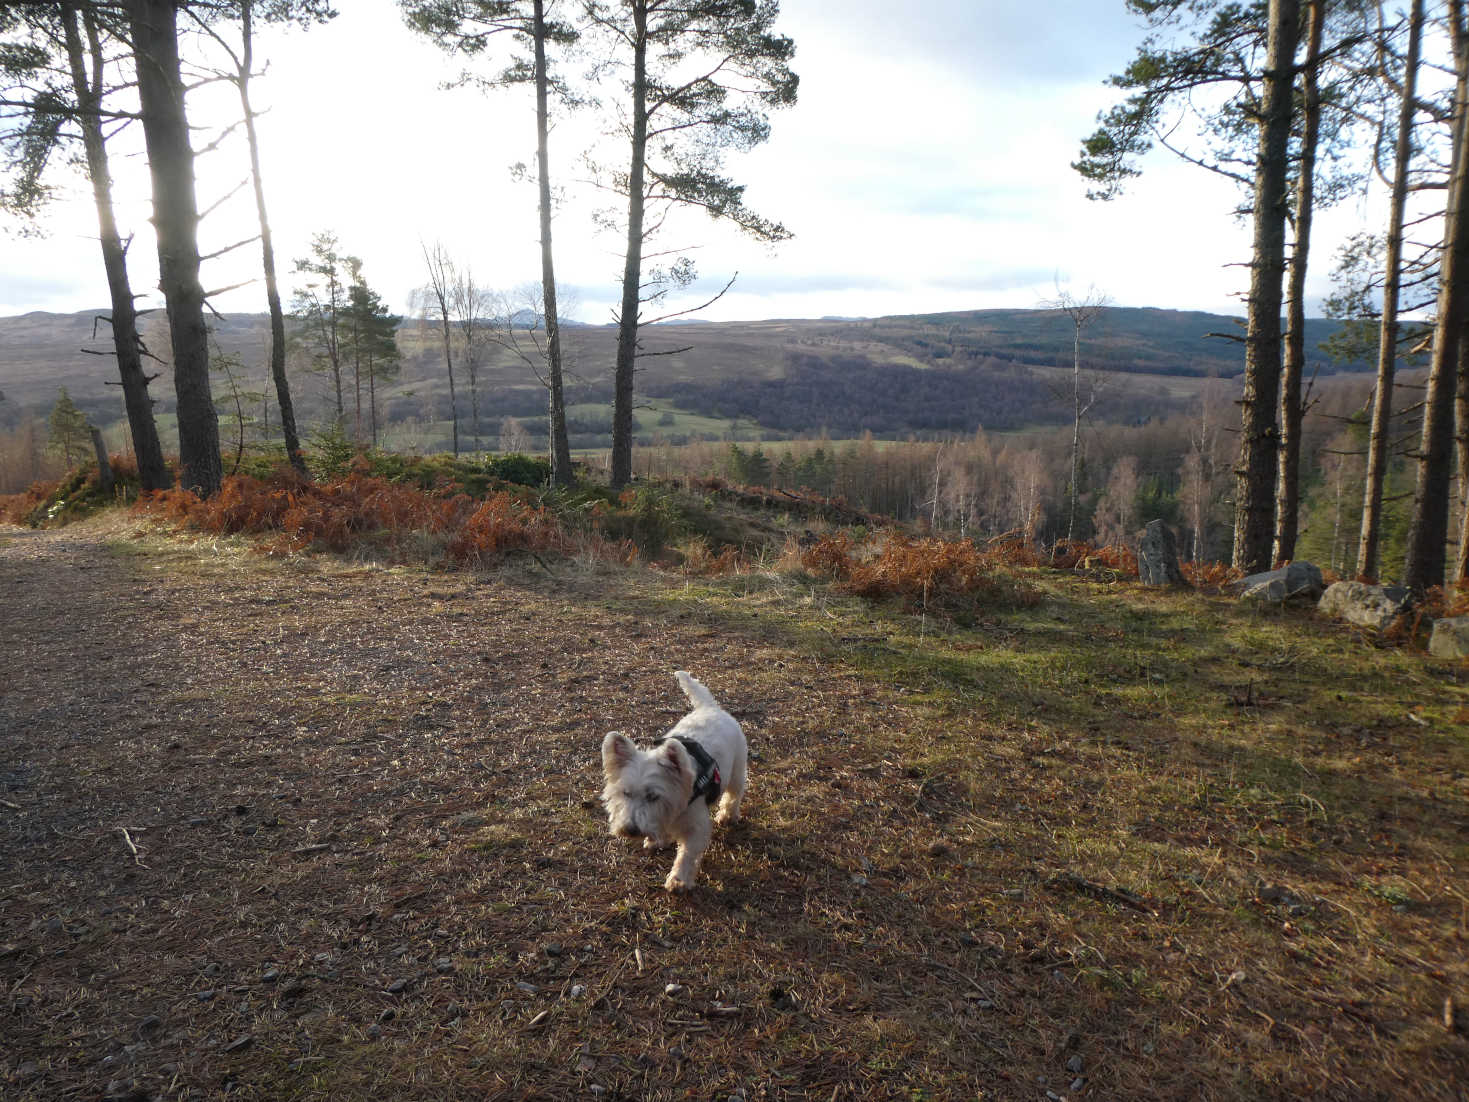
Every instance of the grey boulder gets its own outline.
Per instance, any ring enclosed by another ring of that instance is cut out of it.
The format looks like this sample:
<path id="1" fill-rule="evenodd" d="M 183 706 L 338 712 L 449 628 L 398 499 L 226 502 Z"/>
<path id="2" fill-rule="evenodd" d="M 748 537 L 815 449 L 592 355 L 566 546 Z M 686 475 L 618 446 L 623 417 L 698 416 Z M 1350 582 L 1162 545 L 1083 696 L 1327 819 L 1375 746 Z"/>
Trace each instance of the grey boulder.
<path id="1" fill-rule="evenodd" d="M 1351 581 L 1340 581 L 1329 586 L 1321 597 L 1318 608 L 1323 614 L 1381 632 L 1387 629 L 1397 617 L 1410 606 L 1410 592 L 1404 587 L 1387 587 Z"/>
<path id="2" fill-rule="evenodd" d="M 1139 544 L 1138 554 L 1139 574 L 1143 584 L 1155 586 L 1178 586 L 1186 584 L 1179 565 L 1176 539 L 1170 528 L 1159 518 L 1148 523 Z"/>
<path id="3" fill-rule="evenodd" d="M 1469 657 L 1469 616 L 1439 618 L 1435 621 L 1428 648 L 1430 656 L 1440 658 L 1455 659 Z"/>
<path id="4" fill-rule="evenodd" d="M 1320 571 L 1313 563 L 1298 560 L 1278 569 L 1248 576 L 1235 584 L 1240 599 L 1270 604 L 1280 604 L 1295 598 L 1308 598 L 1314 601 L 1321 597 L 1325 589 L 1324 579 Z"/>

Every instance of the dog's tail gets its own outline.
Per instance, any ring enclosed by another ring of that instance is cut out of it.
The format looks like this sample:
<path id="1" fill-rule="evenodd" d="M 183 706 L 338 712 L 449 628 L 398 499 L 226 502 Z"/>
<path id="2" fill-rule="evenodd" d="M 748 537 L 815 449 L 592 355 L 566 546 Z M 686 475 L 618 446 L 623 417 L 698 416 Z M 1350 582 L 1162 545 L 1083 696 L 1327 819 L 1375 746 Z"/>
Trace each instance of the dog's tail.
<path id="1" fill-rule="evenodd" d="M 690 703 L 696 709 L 702 707 L 719 708 L 718 704 L 708 689 L 686 671 L 676 671 L 674 675 Z"/>

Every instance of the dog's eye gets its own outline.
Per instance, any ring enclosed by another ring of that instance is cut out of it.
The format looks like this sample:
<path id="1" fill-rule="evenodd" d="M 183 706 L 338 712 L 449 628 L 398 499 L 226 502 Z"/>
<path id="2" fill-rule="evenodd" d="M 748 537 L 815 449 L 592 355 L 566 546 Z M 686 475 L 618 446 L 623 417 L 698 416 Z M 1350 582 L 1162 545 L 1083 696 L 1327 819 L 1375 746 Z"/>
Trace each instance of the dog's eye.
<path id="1" fill-rule="evenodd" d="M 655 792 L 649 792 L 646 796 L 646 802 L 651 803 L 649 804 L 656 803 L 659 799 L 659 795 Z"/>

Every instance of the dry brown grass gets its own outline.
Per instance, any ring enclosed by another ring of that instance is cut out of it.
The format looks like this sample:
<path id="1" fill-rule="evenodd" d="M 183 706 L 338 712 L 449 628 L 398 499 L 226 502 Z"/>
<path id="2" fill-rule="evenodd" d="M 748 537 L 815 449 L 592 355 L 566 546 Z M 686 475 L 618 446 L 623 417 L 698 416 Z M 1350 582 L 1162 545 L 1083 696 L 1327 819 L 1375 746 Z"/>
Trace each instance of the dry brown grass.
<path id="1" fill-rule="evenodd" d="M 228 539 L 169 540 L 112 517 L 55 532 L 0 533 L 0 592 L 6 593 L 5 761 L 0 779 L 0 976 L 6 1020 L 0 1072 L 5 1097 L 25 1102 L 115 1094 L 256 1099 L 400 1099 L 643 1098 L 857 1099 L 918 1098 L 1461 1098 L 1469 1042 L 1443 1020 L 1444 998 L 1469 999 L 1469 800 L 1465 673 L 1295 613 L 1265 614 L 1197 596 L 1036 571 L 1037 605 L 988 611 L 973 629 L 943 628 L 794 577 L 752 570 L 705 580 L 585 564 L 459 575 L 355 565 L 324 557 L 260 558 Z M 666 862 L 605 837 L 595 745 L 606 729 L 658 734 L 681 712 L 672 667 L 692 668 L 745 724 L 755 751 L 748 822 L 717 837 L 696 892 L 676 899 L 659 890 Z"/>

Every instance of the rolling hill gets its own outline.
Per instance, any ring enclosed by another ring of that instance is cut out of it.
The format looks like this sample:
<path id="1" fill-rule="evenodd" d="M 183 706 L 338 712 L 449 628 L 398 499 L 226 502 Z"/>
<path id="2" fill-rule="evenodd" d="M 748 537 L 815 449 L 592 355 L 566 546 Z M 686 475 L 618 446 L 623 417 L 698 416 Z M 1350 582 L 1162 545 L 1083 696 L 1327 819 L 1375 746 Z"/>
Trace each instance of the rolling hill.
<path id="1" fill-rule="evenodd" d="M 1072 326 L 1065 314 L 1042 310 L 981 310 L 865 319 L 775 320 L 658 326 L 647 329 L 638 380 L 642 434 L 675 438 L 726 433 L 732 420 L 745 432 L 779 436 L 821 432 L 899 437 L 985 428 L 998 431 L 1065 421 L 1067 414 L 1055 393 L 1071 366 Z M 1083 335 L 1083 365 L 1116 375 L 1098 417 L 1123 422 L 1144 420 L 1179 408 L 1208 376 L 1236 377 L 1244 368 L 1241 343 L 1211 334 L 1239 334 L 1240 320 L 1217 314 L 1111 307 Z M 120 390 L 111 384 L 107 326 L 83 314 L 32 313 L 0 320 L 0 424 L 50 407 L 60 386 L 100 425 L 121 418 Z M 383 420 L 413 446 L 432 449 L 450 410 L 437 329 L 410 319 L 399 329 L 402 375 L 378 388 Z M 457 365 L 461 420 L 479 406 L 483 436 L 495 436 L 504 417 L 522 418 L 531 435 L 543 434 L 544 392 L 527 364 L 504 348 L 490 347 L 477 367 L 472 396 L 464 363 Z M 614 328 L 581 325 L 564 328 L 574 433 L 581 446 L 595 446 L 609 429 Z M 267 325 L 265 315 L 235 315 L 216 320 L 216 345 L 235 362 L 234 384 L 249 395 L 266 392 Z M 330 410 L 328 378 L 310 371 L 307 355 L 293 354 L 292 375 L 305 419 L 324 418 Z M 1307 334 L 1313 368 L 1323 373 L 1366 370 L 1367 363 L 1332 364 L 1318 348 L 1338 323 L 1314 319 Z M 166 355 L 167 339 L 161 312 L 145 319 L 144 338 L 153 351 Z M 172 404 L 167 368 L 160 360 L 155 395 L 165 419 Z"/>

